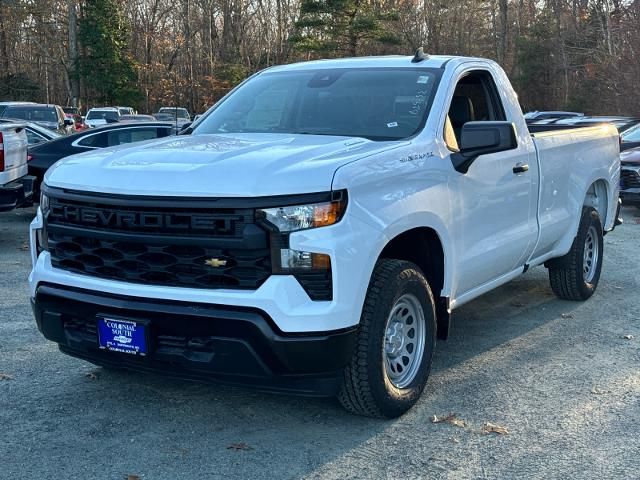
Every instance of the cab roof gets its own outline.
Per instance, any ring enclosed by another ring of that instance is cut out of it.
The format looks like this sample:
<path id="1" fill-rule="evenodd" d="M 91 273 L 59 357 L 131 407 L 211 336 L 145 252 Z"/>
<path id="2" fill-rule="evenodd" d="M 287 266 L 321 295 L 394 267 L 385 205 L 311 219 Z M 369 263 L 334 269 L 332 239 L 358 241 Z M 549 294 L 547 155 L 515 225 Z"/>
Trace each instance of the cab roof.
<path id="1" fill-rule="evenodd" d="M 358 68 L 373 68 L 377 67 L 390 68 L 409 67 L 432 68 L 443 68 L 445 64 L 452 60 L 481 60 L 486 62 L 489 60 L 483 59 L 475 59 L 468 57 L 437 55 L 431 55 L 419 62 L 413 63 L 414 56 L 394 55 L 388 56 L 376 56 L 318 60 L 275 66 L 268 69 L 269 72 L 321 69 Z"/>

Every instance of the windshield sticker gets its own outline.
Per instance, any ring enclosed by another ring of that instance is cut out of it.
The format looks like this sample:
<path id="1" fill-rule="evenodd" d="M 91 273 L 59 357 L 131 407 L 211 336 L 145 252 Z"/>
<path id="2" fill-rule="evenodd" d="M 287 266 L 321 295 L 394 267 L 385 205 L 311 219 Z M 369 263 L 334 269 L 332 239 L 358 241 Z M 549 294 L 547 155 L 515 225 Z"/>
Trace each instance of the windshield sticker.
<path id="1" fill-rule="evenodd" d="M 424 84 L 428 83 L 429 77 L 427 76 L 419 76 L 417 82 L 419 84 Z"/>
<path id="2" fill-rule="evenodd" d="M 393 128 L 398 126 L 398 123 L 396 122 L 390 122 L 392 123 L 387 123 L 387 127 L 389 128 Z"/>
<path id="3" fill-rule="evenodd" d="M 426 90 L 418 90 L 411 104 L 411 107 L 408 114 L 414 115 L 418 115 L 427 101 L 427 97 L 428 91 Z"/>

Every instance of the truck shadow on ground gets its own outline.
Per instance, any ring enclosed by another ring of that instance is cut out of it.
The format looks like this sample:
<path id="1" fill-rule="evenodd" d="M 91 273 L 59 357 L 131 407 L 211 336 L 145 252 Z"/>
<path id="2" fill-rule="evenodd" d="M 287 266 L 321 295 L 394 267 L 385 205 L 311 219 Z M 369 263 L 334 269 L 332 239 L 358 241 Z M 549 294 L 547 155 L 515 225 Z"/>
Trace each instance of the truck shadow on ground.
<path id="1" fill-rule="evenodd" d="M 385 421 L 353 416 L 343 412 L 335 400 L 273 395 L 240 388 L 192 383 L 122 371 L 111 371 L 87 365 L 80 367 L 97 375 L 93 381 L 75 378 L 70 385 L 56 389 L 57 405 L 89 405 L 91 421 L 79 417 L 73 427 L 79 438 L 94 442 L 98 439 L 103 448 L 121 449 L 126 438 L 121 429 L 136 432 L 137 441 L 155 443 L 154 462 L 165 462 L 168 458 L 217 459 L 222 473 L 232 467 L 228 474 L 248 478 L 256 474 L 249 465 L 232 463 L 238 449 L 260 463 L 268 451 L 270 478 L 289 478 L 307 475 L 334 461 L 375 454 L 366 446 L 376 437 L 389 437 L 390 442 L 398 433 L 398 425 L 418 419 L 426 425 L 436 409 L 442 409 L 443 395 L 449 387 L 446 372 L 460 364 L 509 342 L 558 318 L 575 304 L 555 300 L 544 280 L 547 275 L 543 271 L 518 279 L 460 309 L 454 320 L 454 329 L 449 340 L 438 344 L 433 370 L 438 390 L 437 395 L 429 384 L 418 406 L 399 420 Z M 116 418 L 105 412 L 117 412 Z"/>

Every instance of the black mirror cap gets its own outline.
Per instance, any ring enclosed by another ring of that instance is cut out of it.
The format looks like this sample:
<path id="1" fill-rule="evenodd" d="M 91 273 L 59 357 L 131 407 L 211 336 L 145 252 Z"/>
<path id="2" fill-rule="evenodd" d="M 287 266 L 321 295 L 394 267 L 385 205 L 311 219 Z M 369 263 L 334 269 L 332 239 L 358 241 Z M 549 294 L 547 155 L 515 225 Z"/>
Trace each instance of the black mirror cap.
<path id="1" fill-rule="evenodd" d="M 468 122 L 463 125 L 460 137 L 460 151 L 452 154 L 451 157 L 454 167 L 458 172 L 466 174 L 469 168 L 476 158 L 482 155 L 497 153 L 514 149 L 518 147 L 515 127 L 513 123 L 505 121 L 478 121 L 476 122 Z"/>

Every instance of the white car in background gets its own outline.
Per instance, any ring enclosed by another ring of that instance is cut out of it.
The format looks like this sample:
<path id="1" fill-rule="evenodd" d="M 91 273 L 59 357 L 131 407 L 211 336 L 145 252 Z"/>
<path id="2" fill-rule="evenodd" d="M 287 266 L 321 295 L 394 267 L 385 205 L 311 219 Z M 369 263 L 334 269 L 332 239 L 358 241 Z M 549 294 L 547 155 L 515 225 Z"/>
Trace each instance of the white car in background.
<path id="1" fill-rule="evenodd" d="M 137 112 L 131 107 L 119 106 L 114 107 L 119 111 L 120 115 L 135 115 Z"/>
<path id="2" fill-rule="evenodd" d="M 102 107 L 100 108 L 93 108 L 88 111 L 85 119 L 85 123 L 88 127 L 93 128 L 111 123 L 119 122 L 121 114 L 118 109 L 113 107 Z"/>

